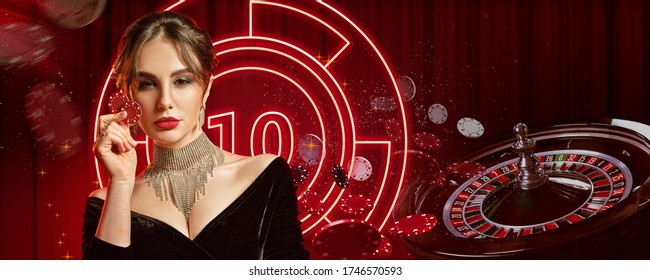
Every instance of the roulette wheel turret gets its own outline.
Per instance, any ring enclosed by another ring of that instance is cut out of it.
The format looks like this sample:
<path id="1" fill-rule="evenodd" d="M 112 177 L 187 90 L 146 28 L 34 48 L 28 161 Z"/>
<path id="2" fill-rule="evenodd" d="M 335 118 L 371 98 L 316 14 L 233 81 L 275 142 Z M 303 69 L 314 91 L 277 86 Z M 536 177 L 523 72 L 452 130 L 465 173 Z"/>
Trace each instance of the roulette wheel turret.
<path id="1" fill-rule="evenodd" d="M 647 203 L 650 199 L 650 126 L 627 121 L 609 120 L 601 123 L 585 123 L 554 126 L 529 132 L 525 124 L 517 124 L 514 128 L 515 139 L 509 136 L 471 150 L 453 161 L 485 167 L 470 178 L 454 173 L 457 165 L 449 164 L 445 180 L 442 184 L 432 184 L 425 190 L 418 190 L 417 201 L 406 203 L 401 207 L 415 214 L 424 213 L 434 215 L 441 221 L 435 228 L 423 234 L 401 238 L 405 245 L 415 256 L 426 259 L 443 258 L 566 259 L 650 259 L 650 251 L 646 250 L 650 234 L 650 210 Z"/>

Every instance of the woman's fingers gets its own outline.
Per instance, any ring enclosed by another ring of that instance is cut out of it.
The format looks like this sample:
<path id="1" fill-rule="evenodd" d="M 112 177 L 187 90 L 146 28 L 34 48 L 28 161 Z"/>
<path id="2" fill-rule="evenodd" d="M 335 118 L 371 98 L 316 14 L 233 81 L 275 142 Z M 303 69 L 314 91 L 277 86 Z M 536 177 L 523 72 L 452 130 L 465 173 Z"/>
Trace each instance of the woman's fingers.
<path id="1" fill-rule="evenodd" d="M 126 111 L 122 111 L 117 113 L 113 114 L 104 115 L 100 116 L 100 132 L 104 132 L 107 127 L 112 123 L 115 122 L 119 122 L 127 118 L 127 113 Z"/>
<path id="2" fill-rule="evenodd" d="M 104 137 L 110 135 L 110 143 L 117 146 L 118 150 L 121 152 L 127 151 L 131 149 L 137 145 L 137 143 L 131 136 L 127 125 L 121 121 L 126 119 L 127 115 L 128 114 L 124 111 L 118 113 L 100 116 L 100 137 Z"/>

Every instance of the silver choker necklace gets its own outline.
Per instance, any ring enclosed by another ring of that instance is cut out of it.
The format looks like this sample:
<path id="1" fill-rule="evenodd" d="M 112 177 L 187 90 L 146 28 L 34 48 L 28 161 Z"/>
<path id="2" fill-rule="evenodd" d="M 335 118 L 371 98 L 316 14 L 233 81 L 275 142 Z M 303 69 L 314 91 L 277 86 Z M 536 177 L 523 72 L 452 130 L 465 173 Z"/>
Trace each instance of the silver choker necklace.
<path id="1" fill-rule="evenodd" d="M 205 187 L 208 178 L 207 175 L 213 176 L 212 171 L 217 166 L 223 164 L 224 160 L 224 153 L 220 148 L 214 145 L 203 132 L 197 138 L 182 148 L 176 149 L 172 149 L 162 148 L 154 145 L 154 158 L 153 162 L 144 172 L 143 177 L 144 181 L 154 188 L 157 197 L 166 200 L 171 200 L 174 205 L 184 216 L 187 222 L 189 222 L 189 214 L 196 201 L 205 194 Z"/>

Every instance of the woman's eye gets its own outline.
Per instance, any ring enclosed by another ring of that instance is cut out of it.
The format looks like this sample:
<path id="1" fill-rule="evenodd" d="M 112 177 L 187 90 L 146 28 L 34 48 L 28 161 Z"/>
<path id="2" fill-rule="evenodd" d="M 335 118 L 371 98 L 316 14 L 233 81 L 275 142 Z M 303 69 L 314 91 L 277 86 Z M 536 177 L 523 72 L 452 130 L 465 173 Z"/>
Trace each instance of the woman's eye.
<path id="1" fill-rule="evenodd" d="M 183 79 L 185 78 L 181 79 L 177 79 L 175 82 L 176 85 L 187 85 L 191 83 L 191 80 L 187 79 Z"/>
<path id="2" fill-rule="evenodd" d="M 148 80 L 146 81 L 140 81 L 138 85 L 138 88 L 141 89 L 146 89 L 150 88 L 155 87 L 155 83 L 152 81 L 148 81 Z"/>

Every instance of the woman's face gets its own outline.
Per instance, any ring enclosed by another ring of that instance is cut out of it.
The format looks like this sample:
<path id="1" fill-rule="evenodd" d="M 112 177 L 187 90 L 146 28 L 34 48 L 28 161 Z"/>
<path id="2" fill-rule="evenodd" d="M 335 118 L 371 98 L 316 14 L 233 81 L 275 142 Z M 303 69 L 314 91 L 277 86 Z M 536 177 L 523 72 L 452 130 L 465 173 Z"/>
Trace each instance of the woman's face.
<path id="1" fill-rule="evenodd" d="M 155 144 L 161 147 L 173 149 L 183 147 L 197 137 L 201 132 L 199 125 L 199 114 L 204 95 L 203 86 L 197 75 L 192 74 L 186 66 L 182 63 L 175 44 L 170 40 L 159 37 L 145 44 L 140 52 L 136 69 L 137 91 L 134 95 L 134 99 L 142 108 L 142 117 L 138 123 L 146 134 L 154 140 Z"/>

